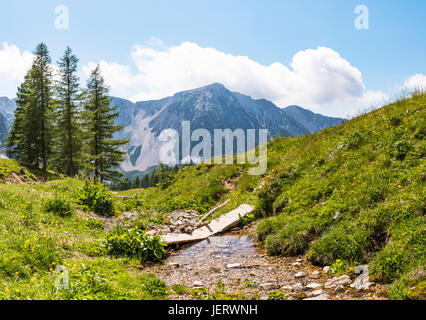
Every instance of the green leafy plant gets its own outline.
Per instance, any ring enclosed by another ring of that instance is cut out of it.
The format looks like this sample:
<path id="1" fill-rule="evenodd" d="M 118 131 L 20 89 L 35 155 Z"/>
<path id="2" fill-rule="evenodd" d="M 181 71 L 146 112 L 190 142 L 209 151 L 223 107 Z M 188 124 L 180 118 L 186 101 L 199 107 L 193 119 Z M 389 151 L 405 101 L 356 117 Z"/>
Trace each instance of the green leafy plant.
<path id="1" fill-rule="evenodd" d="M 57 214 L 61 216 L 68 216 L 72 215 L 73 211 L 71 205 L 67 200 L 63 199 L 50 199 L 45 203 L 44 208 L 46 212 L 53 213 Z"/>
<path id="2" fill-rule="evenodd" d="M 409 151 L 411 151 L 412 147 L 412 143 L 406 140 L 399 140 L 392 145 L 392 149 L 391 153 L 393 157 L 399 160 L 404 160 L 404 159 Z"/>
<path id="3" fill-rule="evenodd" d="M 146 234 L 145 232 L 137 229 L 127 229 L 122 227 L 118 227 L 108 233 L 106 237 L 107 241 L 106 246 L 107 251 L 112 255 L 117 256 L 123 256 L 136 257 L 144 261 L 159 261 L 163 258 L 165 251 L 165 244 L 161 243 L 160 237 Z"/>
<path id="4" fill-rule="evenodd" d="M 108 192 L 105 187 L 97 183 L 86 182 L 84 186 L 79 190 L 79 204 L 87 206 L 91 210 L 96 213 L 107 217 L 115 215 L 114 199 Z"/>
<path id="5" fill-rule="evenodd" d="M 346 262 L 339 259 L 337 259 L 330 267 L 329 272 L 332 274 L 342 274 L 346 270 L 348 266 Z"/>
<path id="6" fill-rule="evenodd" d="M 272 291 L 267 294 L 267 297 L 272 300 L 288 300 L 288 299 L 285 294 L 284 294 L 280 291 Z"/>

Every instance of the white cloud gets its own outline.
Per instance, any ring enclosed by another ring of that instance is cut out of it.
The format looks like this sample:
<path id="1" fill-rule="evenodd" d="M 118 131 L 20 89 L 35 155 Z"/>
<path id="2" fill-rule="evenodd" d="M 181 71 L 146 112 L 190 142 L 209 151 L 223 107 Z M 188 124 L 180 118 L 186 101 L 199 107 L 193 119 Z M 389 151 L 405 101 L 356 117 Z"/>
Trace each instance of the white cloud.
<path id="1" fill-rule="evenodd" d="M 114 62 L 100 61 L 99 63 L 107 84 L 111 86 L 111 94 L 135 101 L 139 100 L 158 99 L 172 95 L 177 92 L 195 88 L 217 82 L 224 84 L 228 89 L 252 96 L 254 98 L 264 98 L 272 101 L 280 107 L 296 104 L 327 115 L 345 116 L 364 109 L 382 105 L 390 100 L 388 95 L 381 91 L 367 91 L 363 82 L 361 72 L 331 48 L 321 47 L 297 52 L 288 65 L 278 62 L 268 65 L 264 65 L 253 60 L 246 56 L 239 56 L 225 53 L 211 47 L 206 48 L 190 42 L 185 42 L 177 46 L 167 47 L 159 38 L 152 37 L 142 45 L 135 46 L 131 52 L 136 68 L 136 72 L 129 66 Z M 15 96 L 16 90 L 32 63 L 33 55 L 30 51 L 21 51 L 17 46 L 3 43 L 0 48 L 0 95 Z M 426 75 L 416 74 L 407 79 L 398 89 L 426 88 Z M 96 65 L 93 61 L 83 66 L 83 73 L 87 77 Z"/>
<path id="2" fill-rule="evenodd" d="M 31 66 L 33 57 L 32 53 L 28 51 L 21 51 L 17 46 L 13 45 L 3 42 L 0 49 L 0 86 L 1 90 L 0 95 L 7 96 L 11 98 L 15 97 L 17 88 L 24 78 L 26 73 Z"/>
<path id="3" fill-rule="evenodd" d="M 101 61 L 99 64 L 104 78 L 106 82 L 111 88 L 111 94 L 119 97 L 128 98 L 138 93 L 145 84 L 143 75 L 137 75 L 133 76 L 128 66 L 121 65 L 113 62 L 109 63 L 105 61 Z M 90 62 L 89 64 L 83 67 L 83 72 L 86 77 L 89 77 L 90 73 L 96 68 L 97 63 Z"/>
<path id="4" fill-rule="evenodd" d="M 296 104 L 310 108 L 318 112 L 328 113 L 325 107 L 329 104 L 344 103 L 363 96 L 365 89 L 362 79 L 361 72 L 332 49 L 324 47 L 302 51 L 295 54 L 289 66 L 279 63 L 274 63 L 270 65 L 263 65 L 245 56 L 237 56 L 225 53 L 213 48 L 204 48 L 195 43 L 185 42 L 179 45 L 164 49 L 159 49 L 150 44 L 162 44 L 161 40 L 153 38 L 143 45 L 136 45 L 132 51 L 132 56 L 139 73 L 132 74 L 129 67 L 113 63 L 102 61 L 101 67 L 107 82 L 112 87 L 112 94 L 119 94 L 134 101 L 139 100 L 157 99 L 172 95 L 177 92 L 202 86 L 217 82 L 224 84 L 228 89 L 250 95 L 254 98 L 264 98 L 272 101 L 281 107 Z M 93 62 L 88 67 L 84 68 L 86 75 L 89 69 L 95 67 Z"/>
<path id="5" fill-rule="evenodd" d="M 425 90 L 426 88 L 426 75 L 422 74 L 418 73 L 420 74 L 416 74 L 408 78 L 404 83 L 403 88 L 410 90 L 414 90 L 418 89 L 421 90 Z"/>

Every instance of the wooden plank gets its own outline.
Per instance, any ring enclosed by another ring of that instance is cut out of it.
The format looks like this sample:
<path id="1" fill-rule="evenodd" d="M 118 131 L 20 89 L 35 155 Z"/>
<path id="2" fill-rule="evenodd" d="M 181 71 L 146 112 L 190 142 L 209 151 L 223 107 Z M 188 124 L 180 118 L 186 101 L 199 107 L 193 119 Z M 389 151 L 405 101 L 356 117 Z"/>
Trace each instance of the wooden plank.
<path id="1" fill-rule="evenodd" d="M 255 209 L 252 205 L 244 204 L 238 207 L 238 208 L 227 213 L 214 220 L 207 225 L 195 230 L 192 234 L 170 234 L 162 235 L 161 238 L 162 242 L 169 245 L 180 244 L 199 241 L 204 240 L 212 236 L 226 231 L 229 229 L 238 225 L 240 221 L 240 218 L 245 216 L 251 212 Z"/>

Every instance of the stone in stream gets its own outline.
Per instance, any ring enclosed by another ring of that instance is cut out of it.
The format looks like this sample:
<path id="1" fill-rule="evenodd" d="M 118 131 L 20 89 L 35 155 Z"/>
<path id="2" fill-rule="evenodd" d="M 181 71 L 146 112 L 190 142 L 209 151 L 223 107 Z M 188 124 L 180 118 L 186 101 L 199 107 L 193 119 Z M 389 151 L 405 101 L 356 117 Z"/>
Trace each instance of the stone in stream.
<path id="1" fill-rule="evenodd" d="M 339 285 L 334 289 L 333 294 L 336 294 L 344 290 L 344 286 L 343 285 Z"/>
<path id="2" fill-rule="evenodd" d="M 314 297 L 312 297 L 304 299 L 305 300 L 329 300 L 329 296 L 326 294 L 321 294 L 321 295 Z"/>
<path id="3" fill-rule="evenodd" d="M 306 286 L 307 289 L 317 289 L 321 287 L 321 284 L 315 283 L 316 282 L 312 283 L 311 283 L 307 285 Z"/>
<path id="4" fill-rule="evenodd" d="M 300 283 L 298 283 L 294 285 L 293 288 L 294 291 L 302 291 L 304 288 L 302 284 Z"/>
<path id="5" fill-rule="evenodd" d="M 291 291 L 293 290 L 293 287 L 288 285 L 286 286 L 281 287 L 282 290 L 286 290 Z"/>
<path id="6" fill-rule="evenodd" d="M 175 267 L 176 268 L 180 267 L 180 263 L 176 262 L 169 262 L 168 261 L 167 266 L 171 267 Z"/>
<path id="7" fill-rule="evenodd" d="M 328 281 L 327 282 L 324 287 L 326 289 L 332 289 L 340 285 L 344 286 L 352 283 L 349 276 L 345 275 L 344 275 L 340 277 L 335 277 L 331 279 Z"/>
<path id="8" fill-rule="evenodd" d="M 318 296 L 323 294 L 324 292 L 323 290 L 319 289 L 320 290 L 315 290 L 310 293 L 310 296 L 313 297 Z"/>
<path id="9" fill-rule="evenodd" d="M 268 281 L 268 282 L 261 284 L 260 287 L 261 288 L 265 290 L 272 290 L 279 289 L 280 287 L 278 283 L 276 282 Z"/>

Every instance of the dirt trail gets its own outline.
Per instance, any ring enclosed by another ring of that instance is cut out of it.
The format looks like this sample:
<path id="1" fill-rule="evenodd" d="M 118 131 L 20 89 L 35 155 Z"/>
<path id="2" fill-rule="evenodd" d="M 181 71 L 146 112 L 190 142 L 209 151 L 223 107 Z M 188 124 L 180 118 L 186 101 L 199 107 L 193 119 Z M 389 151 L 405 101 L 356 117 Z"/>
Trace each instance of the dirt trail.
<path id="1" fill-rule="evenodd" d="M 350 282 L 335 290 L 337 286 L 325 290 L 324 285 L 335 276 L 325 273 L 322 268 L 313 266 L 303 257 L 271 257 L 266 255 L 266 251 L 258 246 L 253 238 L 253 227 L 242 230 L 235 230 L 224 235 L 212 237 L 207 240 L 172 251 L 170 257 L 161 265 L 143 266 L 143 271 L 155 274 L 170 286 L 184 283 L 188 288 L 207 287 L 212 293 L 217 286 L 215 286 L 220 280 L 225 286 L 225 294 L 242 294 L 249 298 L 266 299 L 269 292 L 280 290 L 291 299 L 317 298 L 322 299 L 384 299 L 382 293 L 385 287 L 373 284 L 370 289 L 359 291 L 349 287 Z M 176 294 L 171 298 L 182 299 L 192 299 L 192 294 L 180 295 Z M 356 278 L 353 274 L 351 282 Z"/>

